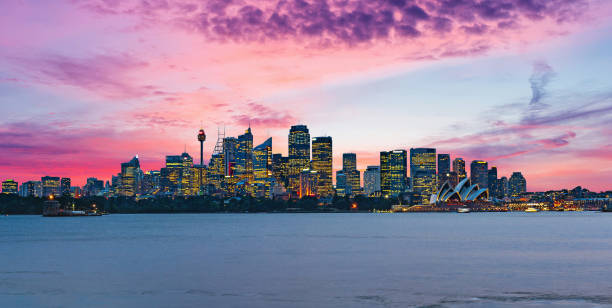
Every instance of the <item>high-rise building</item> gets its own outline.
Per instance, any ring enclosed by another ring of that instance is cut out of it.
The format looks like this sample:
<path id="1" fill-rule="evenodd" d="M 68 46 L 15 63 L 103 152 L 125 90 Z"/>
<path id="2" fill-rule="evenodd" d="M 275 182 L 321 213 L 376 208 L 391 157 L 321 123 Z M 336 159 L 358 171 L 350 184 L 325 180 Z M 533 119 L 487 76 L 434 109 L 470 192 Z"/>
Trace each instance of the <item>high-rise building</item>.
<path id="1" fill-rule="evenodd" d="M 479 188 L 488 188 L 488 164 L 486 161 L 478 160 L 472 160 L 470 167 L 470 179 L 472 184 L 478 184 Z"/>
<path id="2" fill-rule="evenodd" d="M 11 179 L 8 179 L 2 182 L 2 193 L 5 194 L 18 194 L 18 182 L 15 181 Z"/>
<path id="3" fill-rule="evenodd" d="M 308 196 L 313 197 L 317 195 L 317 180 L 318 178 L 317 171 L 308 168 L 303 170 L 300 174 L 300 183 L 299 198 L 307 197 Z"/>
<path id="4" fill-rule="evenodd" d="M 22 182 L 21 188 L 19 192 L 20 196 L 25 197 L 42 197 L 43 193 L 42 188 L 42 183 L 39 181 L 28 181 L 23 183 Z"/>
<path id="5" fill-rule="evenodd" d="M 396 197 L 404 192 L 407 178 L 407 152 L 404 150 L 394 150 L 392 151 L 384 151 L 380 152 L 381 191 L 383 196 L 388 197 Z"/>
<path id="6" fill-rule="evenodd" d="M 499 179 L 499 198 L 505 198 L 509 196 L 508 189 L 508 178 L 504 176 Z"/>
<path id="7" fill-rule="evenodd" d="M 166 158 L 166 162 L 165 167 L 160 169 L 160 189 L 163 193 L 172 195 L 174 194 L 178 194 L 180 190 L 181 178 L 181 173 L 183 165 L 182 160 L 180 155 L 167 155 Z"/>
<path id="8" fill-rule="evenodd" d="M 360 172 L 357 168 L 357 161 L 355 153 L 343 153 L 343 170 L 346 177 L 348 185 L 350 185 L 351 189 L 351 194 L 354 194 L 360 191 L 361 186 L 360 179 Z"/>
<path id="9" fill-rule="evenodd" d="M 498 175 L 496 166 L 492 166 L 488 171 L 487 181 L 489 193 L 489 195 L 492 199 L 493 197 L 497 198 L 499 194 L 498 191 L 498 187 L 499 185 L 497 177 Z"/>
<path id="10" fill-rule="evenodd" d="M 273 154 L 272 158 L 273 162 L 273 175 L 277 182 L 281 185 L 286 189 L 288 188 L 289 180 L 289 159 L 287 156 L 283 156 L 277 153 L 278 154 Z"/>
<path id="11" fill-rule="evenodd" d="M 71 179 L 69 178 L 61 178 L 61 184 L 60 182 L 61 189 L 60 187 L 61 193 L 61 195 L 68 196 L 72 195 L 71 194 Z"/>
<path id="12" fill-rule="evenodd" d="M 421 204 L 429 204 L 432 193 L 433 195 L 437 191 L 436 180 L 436 149 L 432 148 L 410 148 L 410 174 L 412 181 L 412 191 L 420 196 Z"/>
<path id="13" fill-rule="evenodd" d="M 518 198 L 523 194 L 526 192 L 526 180 L 523 175 L 519 172 L 513 172 L 513 173 L 508 181 L 508 192 L 510 197 L 513 198 Z"/>
<path id="14" fill-rule="evenodd" d="M 465 162 L 463 158 L 455 158 L 453 161 L 453 170 L 457 175 L 458 182 L 460 182 L 467 177 L 465 165 Z"/>
<path id="15" fill-rule="evenodd" d="M 450 155 L 448 154 L 438 154 L 437 159 L 437 179 L 438 187 L 439 187 L 445 183 L 443 182 L 449 181 L 450 183 L 450 174 L 451 170 L 450 165 Z"/>
<path id="16" fill-rule="evenodd" d="M 237 167 L 239 140 L 233 137 L 226 137 L 223 139 L 223 143 L 224 175 L 227 177 L 232 177 L 236 176 Z"/>
<path id="17" fill-rule="evenodd" d="M 288 139 L 289 174 L 289 184 L 288 191 L 294 194 L 300 190 L 300 175 L 303 170 L 309 168 L 310 160 L 310 136 L 309 131 L 306 125 L 295 125 L 290 128 Z"/>
<path id="18" fill-rule="evenodd" d="M 59 196 L 61 192 L 61 188 L 60 179 L 59 177 L 45 176 L 41 178 L 43 193 L 43 197 L 48 197 L 52 195 L 55 196 Z"/>
<path id="19" fill-rule="evenodd" d="M 152 170 L 153 171 L 148 171 L 143 174 L 143 178 L 142 182 L 141 189 L 142 194 L 148 195 L 149 194 L 155 194 L 159 191 L 160 187 L 160 171 Z"/>
<path id="20" fill-rule="evenodd" d="M 364 172 L 363 178 L 364 186 L 364 191 L 366 196 L 370 196 L 375 194 L 378 192 L 379 194 L 381 190 L 380 173 L 380 166 L 367 166 L 367 168 Z"/>
<path id="21" fill-rule="evenodd" d="M 339 170 L 337 171 L 336 172 L 336 194 L 340 197 L 344 197 L 351 194 L 351 187 L 348 183 L 346 175 L 344 171 L 343 170 Z"/>
<path id="22" fill-rule="evenodd" d="M 312 169 L 316 171 L 318 176 L 317 185 L 317 192 L 318 196 L 326 197 L 333 195 L 332 170 L 333 159 L 332 146 L 332 137 L 315 137 L 312 141 Z"/>
<path id="23" fill-rule="evenodd" d="M 269 138 L 253 149 L 253 165 L 254 181 L 256 182 L 263 183 L 264 180 L 273 177 L 272 145 L 272 138 Z"/>
<path id="24" fill-rule="evenodd" d="M 104 188 L 104 182 L 94 177 L 89 177 L 91 178 L 87 178 L 86 183 L 83 190 L 84 190 L 84 194 L 88 196 L 95 196 L 99 194 Z M 120 183 L 114 183 L 117 184 L 118 192 L 122 191 L 121 190 L 121 173 L 120 173 L 116 180 Z"/>
<path id="25" fill-rule="evenodd" d="M 254 177 L 253 174 L 253 137 L 250 126 L 243 135 L 239 135 L 237 139 L 238 143 L 238 147 L 236 153 L 236 175 L 239 180 L 247 180 L 252 182 Z"/>
<path id="26" fill-rule="evenodd" d="M 140 167 L 138 156 L 135 156 L 128 162 L 121 164 L 121 181 L 120 186 L 119 195 L 127 197 L 134 197 L 138 192 L 139 181 Z"/>

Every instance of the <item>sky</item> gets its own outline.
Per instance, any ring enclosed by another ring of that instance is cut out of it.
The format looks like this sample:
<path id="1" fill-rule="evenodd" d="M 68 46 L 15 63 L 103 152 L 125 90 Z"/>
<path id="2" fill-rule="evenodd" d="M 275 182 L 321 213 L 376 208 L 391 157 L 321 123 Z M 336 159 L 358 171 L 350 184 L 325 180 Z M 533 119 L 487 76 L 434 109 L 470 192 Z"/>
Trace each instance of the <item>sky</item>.
<path id="1" fill-rule="evenodd" d="M 340 170 L 342 152 L 357 152 L 359 170 L 379 163 L 379 151 L 428 147 L 466 160 L 483 159 L 498 167 L 500 177 L 522 171 L 530 191 L 570 188 L 580 185 L 595 191 L 612 189 L 612 41 L 612 2 L 603 0 L 258 0 L 66 0 L 46 1 L 8 0 L 0 2 L 0 117 L 0 180 L 12 178 L 21 182 L 47 175 L 73 178 L 73 185 L 83 185 L 89 176 L 106 180 L 120 171 L 120 164 L 138 154 L 143 170 L 156 170 L 163 166 L 165 155 L 176 155 L 185 151 L 198 158 L 197 132 L 202 126 L 209 137 L 204 145 L 206 162 L 210 158 L 219 128 L 232 137 L 242 133 L 250 124 L 257 144 L 273 136 L 273 152 L 287 154 L 287 134 L 291 125 L 307 124 L 312 136 L 333 136 L 334 168 Z"/>

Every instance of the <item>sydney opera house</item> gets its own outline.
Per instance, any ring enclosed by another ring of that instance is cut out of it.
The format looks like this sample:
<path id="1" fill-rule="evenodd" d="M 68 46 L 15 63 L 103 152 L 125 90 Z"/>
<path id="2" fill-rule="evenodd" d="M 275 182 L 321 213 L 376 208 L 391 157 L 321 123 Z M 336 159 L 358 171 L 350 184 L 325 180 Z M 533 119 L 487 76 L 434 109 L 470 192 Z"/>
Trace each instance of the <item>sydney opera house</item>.
<path id="1" fill-rule="evenodd" d="M 469 178 L 465 178 L 454 187 L 451 186 L 448 181 L 443 184 L 437 192 L 437 193 L 432 195 L 430 200 L 430 204 L 436 204 L 442 202 L 456 202 L 460 203 L 470 201 L 474 201 L 489 198 L 489 192 L 487 188 L 480 188 L 478 184 L 472 184 Z"/>

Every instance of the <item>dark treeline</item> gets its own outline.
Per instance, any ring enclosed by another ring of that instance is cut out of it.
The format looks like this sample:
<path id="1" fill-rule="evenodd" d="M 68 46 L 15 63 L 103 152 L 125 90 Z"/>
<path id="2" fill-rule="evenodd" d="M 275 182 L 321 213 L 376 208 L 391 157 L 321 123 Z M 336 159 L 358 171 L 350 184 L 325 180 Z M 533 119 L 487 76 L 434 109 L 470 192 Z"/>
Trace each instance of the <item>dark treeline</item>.
<path id="1" fill-rule="evenodd" d="M 235 213 L 258 212 L 321 212 L 350 211 L 353 204 L 357 206 L 358 211 L 389 210 L 392 204 L 392 200 L 374 198 L 358 197 L 352 199 L 335 197 L 330 205 L 321 206 L 316 198 L 291 199 L 287 201 L 281 200 L 260 199 L 248 197 L 221 199 L 205 196 L 181 197 L 165 197 L 137 200 L 131 198 L 115 197 L 111 198 L 97 197 L 86 197 L 77 199 L 65 196 L 56 198 L 63 206 L 80 210 L 91 210 L 95 208 L 100 211 L 111 213 L 209 213 L 226 212 Z M 21 197 L 14 195 L 0 194 L 0 214 L 42 214 L 45 199 L 33 197 Z"/>

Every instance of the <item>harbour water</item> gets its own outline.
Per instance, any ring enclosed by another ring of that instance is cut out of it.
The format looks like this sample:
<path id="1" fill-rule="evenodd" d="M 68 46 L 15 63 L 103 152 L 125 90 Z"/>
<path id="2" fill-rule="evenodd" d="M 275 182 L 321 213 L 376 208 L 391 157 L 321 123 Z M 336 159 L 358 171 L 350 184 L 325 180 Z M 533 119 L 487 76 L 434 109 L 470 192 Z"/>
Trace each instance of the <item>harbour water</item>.
<path id="1" fill-rule="evenodd" d="M 299 214 L 207 214 L 111 215 L 100 217 L 76 217 L 46 218 L 35 216 L 0 216 L 0 307 L 415 307 L 547 307 L 552 305 L 571 307 L 612 307 L 612 213 L 586 212 L 521 213 Z"/>

